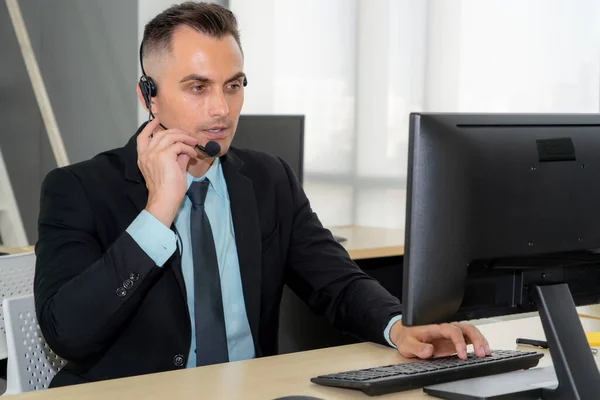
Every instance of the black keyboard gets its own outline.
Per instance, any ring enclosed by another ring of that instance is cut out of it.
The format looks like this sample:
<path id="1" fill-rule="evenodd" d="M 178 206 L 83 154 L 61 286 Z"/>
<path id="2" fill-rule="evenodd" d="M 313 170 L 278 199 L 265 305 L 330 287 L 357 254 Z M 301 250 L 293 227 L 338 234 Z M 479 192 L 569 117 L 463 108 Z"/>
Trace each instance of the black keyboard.
<path id="1" fill-rule="evenodd" d="M 468 360 L 462 360 L 456 356 L 443 357 L 399 364 L 343 372 L 320 376 L 311 379 L 315 384 L 360 390 L 371 396 L 421 388 L 429 385 L 508 372 L 536 367 L 544 353 L 531 351 L 493 350 L 491 356 L 480 358 L 473 353 L 468 353 Z"/>

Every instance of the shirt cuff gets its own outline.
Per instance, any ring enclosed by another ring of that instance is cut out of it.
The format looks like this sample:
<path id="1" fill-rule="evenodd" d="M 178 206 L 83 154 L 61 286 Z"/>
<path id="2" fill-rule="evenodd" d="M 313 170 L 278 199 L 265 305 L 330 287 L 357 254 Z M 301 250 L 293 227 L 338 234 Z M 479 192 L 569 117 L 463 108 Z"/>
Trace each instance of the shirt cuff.
<path id="1" fill-rule="evenodd" d="M 390 333 L 391 329 L 394 324 L 402 319 L 402 315 L 397 315 L 390 320 L 387 326 L 384 331 L 384 337 L 390 346 L 396 348 L 396 347 L 392 342 L 390 337 Z"/>
<path id="2" fill-rule="evenodd" d="M 146 210 L 142 211 L 129 226 L 126 231 L 147 255 L 154 261 L 157 266 L 162 267 L 175 251 L 177 246 L 176 234 L 167 227 Z"/>

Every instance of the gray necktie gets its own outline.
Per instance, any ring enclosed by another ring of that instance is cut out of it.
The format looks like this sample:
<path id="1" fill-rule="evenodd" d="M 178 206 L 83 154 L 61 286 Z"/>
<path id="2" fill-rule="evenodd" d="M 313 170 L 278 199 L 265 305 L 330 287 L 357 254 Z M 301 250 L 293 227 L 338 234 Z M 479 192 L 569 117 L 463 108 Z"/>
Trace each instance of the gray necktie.
<path id="1" fill-rule="evenodd" d="M 196 345 L 196 365 L 200 366 L 228 362 L 228 351 L 218 264 L 212 231 L 208 217 L 205 211 L 204 204 L 209 186 L 209 182 L 206 178 L 204 181 L 192 183 L 187 193 L 192 203 L 191 219 L 190 223 L 194 270 L 194 293 L 195 315 Z"/>

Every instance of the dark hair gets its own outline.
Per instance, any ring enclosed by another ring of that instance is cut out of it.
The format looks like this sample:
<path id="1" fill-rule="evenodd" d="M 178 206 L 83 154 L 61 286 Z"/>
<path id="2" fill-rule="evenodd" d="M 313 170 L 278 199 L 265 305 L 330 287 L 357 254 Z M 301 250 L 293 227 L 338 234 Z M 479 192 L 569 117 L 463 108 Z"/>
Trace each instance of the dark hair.
<path id="1" fill-rule="evenodd" d="M 164 51 L 170 51 L 171 47 L 171 39 L 174 32 L 179 26 L 184 25 L 188 26 L 202 33 L 212 37 L 219 38 L 229 35 L 233 36 L 241 50 L 241 44 L 237 20 L 234 14 L 226 8 L 218 4 L 199 2 L 187 1 L 182 3 L 173 5 L 159 14 L 146 24 L 139 56 L 144 57 L 153 52 Z"/>

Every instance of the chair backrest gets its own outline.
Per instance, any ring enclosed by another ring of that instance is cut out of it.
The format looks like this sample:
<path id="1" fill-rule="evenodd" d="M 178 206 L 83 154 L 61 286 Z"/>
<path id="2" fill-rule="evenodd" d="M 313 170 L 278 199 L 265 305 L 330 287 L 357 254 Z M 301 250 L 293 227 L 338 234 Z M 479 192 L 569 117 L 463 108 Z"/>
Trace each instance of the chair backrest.
<path id="1" fill-rule="evenodd" d="M 5 298 L 2 302 L 5 318 L 8 353 L 7 376 L 7 387 L 6 394 L 14 394 L 43 389 L 47 388 L 55 375 L 67 362 L 55 354 L 49 347 L 44 339 L 37 321 L 33 295 L 26 295 L 17 297 Z"/>
<path id="2" fill-rule="evenodd" d="M 35 267 L 36 257 L 34 252 L 28 252 L 11 255 L 0 256 L 0 301 L 7 298 L 29 294 L 33 294 L 33 282 L 35 271 Z M 0 307 L 0 359 L 5 359 L 7 356 L 7 349 L 4 318 Z"/>

